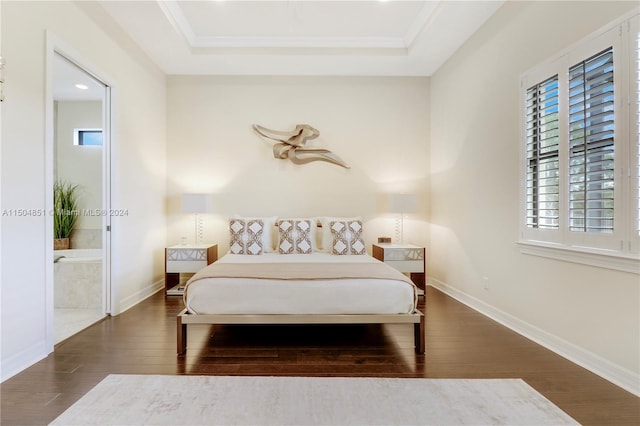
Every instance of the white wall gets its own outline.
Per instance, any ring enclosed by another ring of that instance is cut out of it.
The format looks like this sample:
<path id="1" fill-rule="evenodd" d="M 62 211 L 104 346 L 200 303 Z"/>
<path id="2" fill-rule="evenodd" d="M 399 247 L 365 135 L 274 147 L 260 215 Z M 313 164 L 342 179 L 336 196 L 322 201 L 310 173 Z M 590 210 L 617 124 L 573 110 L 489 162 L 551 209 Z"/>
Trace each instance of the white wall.
<path id="1" fill-rule="evenodd" d="M 167 183 L 169 216 L 168 244 L 178 244 L 182 235 L 193 241 L 193 216 L 179 213 L 179 197 L 182 192 L 202 192 L 214 194 L 214 213 L 205 222 L 205 240 L 219 243 L 220 255 L 228 249 L 227 217 L 235 213 L 243 215 L 270 215 L 307 217 L 314 215 L 360 215 L 365 219 L 367 246 L 381 235 L 394 236 L 394 219 L 381 209 L 381 193 L 406 191 L 419 193 L 421 212 L 407 220 L 407 240 L 419 244 L 428 242 L 427 207 L 429 132 L 429 82 L 428 78 L 242 77 L 206 77 L 176 76 L 168 78 L 168 118 Z M 328 163 L 319 162 L 299 165 L 272 157 L 272 144 L 254 133 L 250 125 L 259 124 L 274 130 L 292 130 L 297 123 L 309 124 L 320 130 L 320 137 L 309 142 L 309 146 L 330 149 L 352 167 L 348 170 Z"/>
<path id="2" fill-rule="evenodd" d="M 431 276 L 435 283 L 473 304 L 526 328 L 537 337 L 552 343 L 570 356 L 629 389 L 639 392 L 638 377 L 640 370 L 640 299 L 638 275 L 520 254 L 517 246 L 519 198 L 519 78 L 524 71 L 559 52 L 633 8 L 637 3 L 601 2 L 508 2 L 433 76 L 431 88 L 432 131 L 431 136 L 431 192 L 432 249 L 430 258 Z M 483 289 L 482 277 L 489 277 L 489 290 Z"/>
<path id="3" fill-rule="evenodd" d="M 4 89 L 5 101 L 2 107 L 1 188 L 2 209 L 43 209 L 49 189 L 45 184 L 46 81 L 46 30 L 81 58 L 95 71 L 107 76 L 113 90 L 112 208 L 128 209 L 130 215 L 112 220 L 112 258 L 113 312 L 117 313 L 149 294 L 161 284 L 154 282 L 162 278 L 165 235 L 164 197 L 165 193 L 165 77 L 104 14 L 99 5 L 92 2 L 4 2 L 2 6 L 2 55 L 7 61 Z M 45 263 L 51 242 L 45 239 L 46 216 L 9 217 L 2 218 L 2 282 L 1 295 L 2 379 L 6 378 L 45 356 L 53 349 L 47 342 L 47 296 L 53 292 L 45 288 Z"/>
<path id="4" fill-rule="evenodd" d="M 78 185 L 78 210 L 102 209 L 102 159 L 103 147 L 74 145 L 74 129 L 102 129 L 102 101 L 56 101 L 55 112 L 56 125 L 55 130 L 55 177 L 71 184 Z M 94 229 L 101 230 L 102 224 L 102 218 L 97 215 L 86 215 L 80 214 L 75 229 Z"/>

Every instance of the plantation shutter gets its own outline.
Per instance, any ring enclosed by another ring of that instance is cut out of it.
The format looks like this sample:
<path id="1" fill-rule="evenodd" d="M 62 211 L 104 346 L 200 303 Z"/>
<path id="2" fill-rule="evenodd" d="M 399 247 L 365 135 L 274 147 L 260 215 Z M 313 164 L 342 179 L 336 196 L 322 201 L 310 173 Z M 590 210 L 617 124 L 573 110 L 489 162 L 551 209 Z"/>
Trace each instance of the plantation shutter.
<path id="1" fill-rule="evenodd" d="M 558 107 L 558 77 L 557 75 L 528 89 L 526 96 L 526 140 L 527 148 L 526 214 L 527 226 L 534 228 L 559 229 L 559 120 Z"/>
<path id="2" fill-rule="evenodd" d="M 575 231 L 601 233 L 612 233 L 614 228 L 614 98 L 613 47 L 598 54 L 571 67 L 569 71 L 569 229 Z"/>
<path id="3" fill-rule="evenodd" d="M 635 38 L 635 50 L 634 54 L 635 60 L 635 65 L 634 69 L 636 78 L 635 77 L 636 103 L 636 130 L 636 152 L 637 156 L 636 161 L 636 168 L 637 185 L 636 200 L 637 216 L 636 227 L 637 235 L 640 235 L 640 34 L 639 32 Z"/>

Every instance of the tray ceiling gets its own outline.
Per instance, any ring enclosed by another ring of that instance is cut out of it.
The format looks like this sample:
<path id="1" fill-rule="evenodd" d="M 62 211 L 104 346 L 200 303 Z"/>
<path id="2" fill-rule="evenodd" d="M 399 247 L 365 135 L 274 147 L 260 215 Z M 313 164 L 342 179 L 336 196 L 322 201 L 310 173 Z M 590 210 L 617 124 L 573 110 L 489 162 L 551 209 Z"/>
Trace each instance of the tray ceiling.
<path id="1" fill-rule="evenodd" d="M 163 71 L 170 74 L 255 75 L 392 75 L 429 76 L 499 8 L 503 1 L 308 1 L 304 0 L 270 1 L 207 0 L 197 1 L 158 0 L 154 1 L 101 1 L 102 6 Z"/>

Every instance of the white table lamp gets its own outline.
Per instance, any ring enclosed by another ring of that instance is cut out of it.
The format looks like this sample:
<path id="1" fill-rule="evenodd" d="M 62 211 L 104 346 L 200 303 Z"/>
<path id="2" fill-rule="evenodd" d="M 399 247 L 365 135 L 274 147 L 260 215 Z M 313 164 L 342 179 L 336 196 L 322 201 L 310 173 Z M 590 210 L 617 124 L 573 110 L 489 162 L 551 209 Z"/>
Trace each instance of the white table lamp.
<path id="1" fill-rule="evenodd" d="M 390 212 L 395 213 L 400 213 L 400 235 L 401 243 L 404 244 L 404 214 L 417 213 L 417 196 L 414 194 L 409 194 L 393 193 L 395 194 L 390 194 L 388 207 Z"/>
<path id="2" fill-rule="evenodd" d="M 199 244 L 203 236 L 203 229 L 202 220 L 199 216 L 200 213 L 211 213 L 213 205 L 211 194 L 193 193 L 186 193 L 181 195 L 181 211 L 185 213 L 195 213 L 195 244 Z"/>

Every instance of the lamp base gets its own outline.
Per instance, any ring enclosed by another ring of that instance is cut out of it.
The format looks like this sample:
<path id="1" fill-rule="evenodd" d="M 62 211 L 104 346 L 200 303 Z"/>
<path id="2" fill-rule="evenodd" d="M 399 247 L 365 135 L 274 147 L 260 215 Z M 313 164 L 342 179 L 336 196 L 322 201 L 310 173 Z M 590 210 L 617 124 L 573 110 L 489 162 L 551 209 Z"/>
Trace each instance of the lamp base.
<path id="1" fill-rule="evenodd" d="M 405 243 L 404 234 L 404 214 L 401 213 L 399 218 L 396 219 L 395 232 L 396 242 L 399 244 L 403 244 Z"/>

